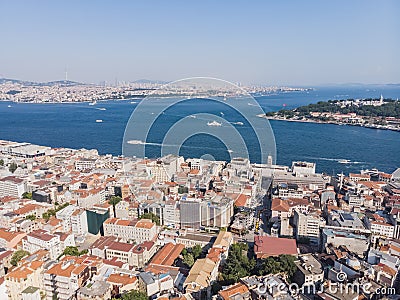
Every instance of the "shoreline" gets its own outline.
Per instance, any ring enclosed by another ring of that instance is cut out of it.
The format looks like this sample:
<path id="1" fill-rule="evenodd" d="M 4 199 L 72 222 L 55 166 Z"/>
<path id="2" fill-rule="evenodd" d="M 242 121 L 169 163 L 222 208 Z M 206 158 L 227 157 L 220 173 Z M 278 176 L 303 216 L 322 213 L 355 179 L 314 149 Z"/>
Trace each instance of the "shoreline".
<path id="1" fill-rule="evenodd" d="M 379 130 L 387 130 L 396 132 L 400 132 L 400 129 L 383 127 L 376 127 L 369 125 L 353 124 L 337 122 L 330 122 L 318 121 L 309 119 L 303 120 L 290 119 L 286 119 L 275 117 L 268 117 L 265 115 L 257 115 L 257 117 L 264 118 L 268 120 L 282 121 L 289 122 L 307 123 L 322 124 L 329 124 L 341 126 L 352 126 L 370 129 Z M 381 125 L 379 126 L 383 126 L 385 125 Z"/>

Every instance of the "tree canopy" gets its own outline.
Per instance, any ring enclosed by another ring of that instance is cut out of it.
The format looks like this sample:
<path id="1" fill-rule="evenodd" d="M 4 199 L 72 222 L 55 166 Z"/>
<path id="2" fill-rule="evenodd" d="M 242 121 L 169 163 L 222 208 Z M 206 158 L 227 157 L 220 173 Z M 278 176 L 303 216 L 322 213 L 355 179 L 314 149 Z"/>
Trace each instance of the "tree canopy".
<path id="1" fill-rule="evenodd" d="M 400 101 L 395 101 L 391 99 L 385 99 L 383 104 L 379 106 L 369 105 L 362 105 L 346 104 L 341 105 L 341 101 L 342 102 L 346 100 L 338 100 L 320 101 L 316 103 L 303 106 L 297 108 L 292 110 L 288 110 L 284 109 L 276 112 L 269 112 L 265 114 L 268 116 L 273 116 L 277 115 L 281 116 L 285 116 L 288 118 L 295 116 L 293 115 L 304 116 L 308 116 L 311 112 L 332 113 L 339 113 L 343 114 L 352 113 L 356 113 L 357 115 L 369 117 L 389 117 L 400 118 Z M 362 99 L 368 101 L 372 100 L 377 101 L 380 99 Z M 352 99 L 346 99 L 349 100 L 354 100 Z"/>
<path id="2" fill-rule="evenodd" d="M 265 259 L 261 260 L 260 264 L 258 266 L 257 271 L 258 275 L 265 275 L 270 274 L 285 273 L 289 280 L 293 276 L 297 268 L 294 262 L 296 259 L 296 257 L 291 255 L 281 255 L 278 257 L 269 257 Z"/>
<path id="3" fill-rule="evenodd" d="M 14 173 L 18 167 L 18 165 L 14 162 L 12 162 L 9 166 L 9 171 L 12 173 Z"/>
<path id="4" fill-rule="evenodd" d="M 24 257 L 29 255 L 31 254 L 27 251 L 23 250 L 18 250 L 13 253 L 13 254 L 10 261 L 11 265 L 16 266 L 17 266 L 19 261 Z"/>
<path id="5" fill-rule="evenodd" d="M 121 299 L 124 300 L 148 300 L 148 298 L 146 294 L 142 292 L 135 290 L 133 290 L 129 292 L 122 295 Z"/>
<path id="6" fill-rule="evenodd" d="M 85 254 L 88 253 L 88 250 L 86 249 L 79 251 L 78 247 L 74 246 L 67 246 L 64 250 L 62 254 L 62 255 L 75 256 L 80 256 Z"/>
<path id="7" fill-rule="evenodd" d="M 248 245 L 244 243 L 236 243 L 238 244 L 233 244 L 230 248 L 229 254 L 221 274 L 223 279 L 227 285 L 238 282 L 239 278 L 245 277 L 251 275 L 256 263 L 254 259 L 249 259 L 247 255 Z"/>
<path id="8" fill-rule="evenodd" d="M 32 199 L 32 193 L 28 192 L 26 192 L 22 194 L 22 198 L 27 199 Z"/>
<path id="9" fill-rule="evenodd" d="M 157 225 L 159 226 L 160 224 L 160 220 L 158 216 L 153 213 L 149 212 L 151 213 L 145 213 L 140 216 L 140 219 L 149 219 Z"/>

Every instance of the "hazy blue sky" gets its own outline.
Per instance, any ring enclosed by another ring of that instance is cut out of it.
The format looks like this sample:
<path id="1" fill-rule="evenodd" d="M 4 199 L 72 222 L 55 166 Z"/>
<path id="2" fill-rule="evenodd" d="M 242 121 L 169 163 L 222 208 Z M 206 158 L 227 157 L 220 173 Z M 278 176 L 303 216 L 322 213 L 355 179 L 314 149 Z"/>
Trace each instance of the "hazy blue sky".
<path id="1" fill-rule="evenodd" d="M 193 1 L 13 1 L 0 0 L 0 40 L 0 77 L 42 81 L 63 79 L 66 66 L 71 80 L 91 82 L 123 80 L 130 81 L 143 78 L 165 80 L 172 80 L 196 76 L 211 76 L 242 83 L 308 85 L 355 82 L 370 83 L 400 83 L 400 1 Z"/>

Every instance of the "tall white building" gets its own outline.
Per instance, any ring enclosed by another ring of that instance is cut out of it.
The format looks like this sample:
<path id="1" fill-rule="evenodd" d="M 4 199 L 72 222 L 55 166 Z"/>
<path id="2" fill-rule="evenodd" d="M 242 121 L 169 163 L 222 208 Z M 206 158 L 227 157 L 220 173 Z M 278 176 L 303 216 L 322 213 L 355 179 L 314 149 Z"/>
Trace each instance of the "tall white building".
<path id="1" fill-rule="evenodd" d="M 22 195 L 26 192 L 26 181 L 20 178 L 13 176 L 8 176 L 0 179 L 0 197 L 9 196 L 17 197 L 22 199 Z"/>
<path id="2" fill-rule="evenodd" d="M 86 210 L 80 209 L 78 209 L 74 211 L 74 212 L 71 216 L 71 227 L 72 233 L 76 236 L 82 235 L 86 235 L 88 232 L 88 226 L 87 215 Z"/>
<path id="3" fill-rule="evenodd" d="M 312 242 L 318 244 L 320 237 L 320 230 L 321 226 L 325 225 L 326 221 L 317 214 L 307 214 L 300 212 L 296 210 L 294 213 L 294 221 L 296 236 L 297 239 L 302 238 L 308 238 Z"/>

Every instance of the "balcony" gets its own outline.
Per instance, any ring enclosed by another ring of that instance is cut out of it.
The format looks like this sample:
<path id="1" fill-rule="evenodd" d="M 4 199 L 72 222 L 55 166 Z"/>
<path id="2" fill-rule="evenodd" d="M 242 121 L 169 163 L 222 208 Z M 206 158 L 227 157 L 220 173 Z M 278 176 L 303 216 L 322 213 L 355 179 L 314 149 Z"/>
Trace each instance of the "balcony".
<path id="1" fill-rule="evenodd" d="M 61 276 L 57 276 L 56 281 L 57 279 L 57 282 L 65 283 L 69 283 L 69 278 Z"/>
<path id="2" fill-rule="evenodd" d="M 68 283 L 58 282 L 56 284 L 57 288 L 68 289 L 69 289 L 69 285 Z"/>

